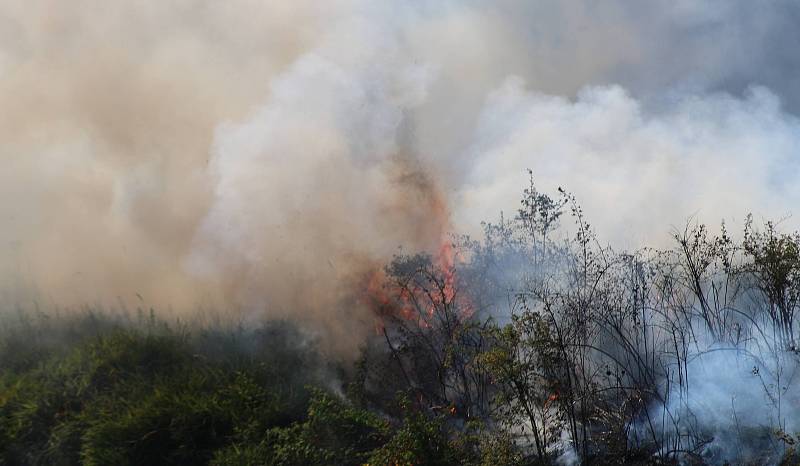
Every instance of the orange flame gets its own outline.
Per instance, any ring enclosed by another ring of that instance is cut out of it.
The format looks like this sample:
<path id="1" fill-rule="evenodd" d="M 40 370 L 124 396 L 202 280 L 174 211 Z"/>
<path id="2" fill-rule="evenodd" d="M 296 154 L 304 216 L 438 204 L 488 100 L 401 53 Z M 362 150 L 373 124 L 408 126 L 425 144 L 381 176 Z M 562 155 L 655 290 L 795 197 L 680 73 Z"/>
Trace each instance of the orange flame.
<path id="1" fill-rule="evenodd" d="M 397 182 L 407 187 L 409 199 L 392 208 L 407 209 L 412 205 L 412 222 L 420 227 L 413 242 L 436 252 L 432 255 L 434 272 L 441 281 L 437 286 L 441 288 L 435 295 L 416 290 L 410 290 L 392 282 L 383 269 L 376 267 L 365 278 L 364 296 L 362 300 L 373 312 L 379 321 L 376 325 L 376 333 L 384 332 L 386 318 L 401 319 L 414 322 L 424 328 L 429 327 L 437 311 L 445 308 L 458 310 L 460 319 L 467 320 L 474 314 L 473 306 L 464 293 L 459 293 L 458 286 L 457 266 L 460 259 L 453 244 L 449 239 L 447 233 L 450 228 L 450 217 L 447 197 L 439 185 L 421 166 L 417 166 L 413 158 L 399 157 Z"/>
<path id="2" fill-rule="evenodd" d="M 458 310 L 460 320 L 467 320 L 474 314 L 474 309 L 466 294 L 458 292 L 457 263 L 461 261 L 452 242 L 448 241 L 442 241 L 438 251 L 434 258 L 434 270 L 440 275 L 441 283 L 440 294 L 434 293 L 425 296 L 421 290 L 417 296 L 415 291 L 407 288 L 402 288 L 390 280 L 383 269 L 374 269 L 368 274 L 362 300 L 374 313 L 377 317 L 375 327 L 376 334 L 381 334 L 385 330 L 385 318 L 398 318 L 407 321 L 414 321 L 423 328 L 431 327 L 430 320 L 437 311 L 446 307 Z M 427 307 L 419 310 L 416 306 L 427 301 Z M 420 317 L 419 312 L 425 312 L 427 318 Z"/>
<path id="3" fill-rule="evenodd" d="M 559 398 L 559 394 L 557 390 L 556 392 L 552 393 L 547 399 L 544 404 L 544 407 L 547 408 L 551 403 L 557 401 Z"/>

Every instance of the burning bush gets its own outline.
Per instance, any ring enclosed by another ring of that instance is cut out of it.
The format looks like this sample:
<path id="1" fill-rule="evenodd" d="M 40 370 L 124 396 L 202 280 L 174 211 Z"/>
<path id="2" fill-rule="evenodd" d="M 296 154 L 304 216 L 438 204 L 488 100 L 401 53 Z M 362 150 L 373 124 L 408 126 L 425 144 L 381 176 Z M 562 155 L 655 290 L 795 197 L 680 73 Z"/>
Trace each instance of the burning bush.
<path id="1" fill-rule="evenodd" d="M 531 182 L 516 216 L 485 226 L 483 239 L 449 238 L 434 252 L 399 256 L 364 279 L 359 302 L 373 310 L 376 331 L 364 343 L 356 365 L 322 352 L 313 333 L 285 321 L 233 326 L 177 322 L 171 325 L 141 311 L 138 315 L 19 313 L 16 320 L 7 315 L 0 348 L 0 464 L 197 464 L 236 465 L 561 464 L 791 463 L 797 459 L 800 353 L 796 348 L 800 236 L 781 233 L 772 222 L 759 229 L 749 220 L 739 241 L 722 226 L 716 235 L 704 225 L 691 225 L 675 235 L 674 249 L 618 252 L 600 243 L 575 199 L 563 190 L 554 198 L 537 191 Z"/>

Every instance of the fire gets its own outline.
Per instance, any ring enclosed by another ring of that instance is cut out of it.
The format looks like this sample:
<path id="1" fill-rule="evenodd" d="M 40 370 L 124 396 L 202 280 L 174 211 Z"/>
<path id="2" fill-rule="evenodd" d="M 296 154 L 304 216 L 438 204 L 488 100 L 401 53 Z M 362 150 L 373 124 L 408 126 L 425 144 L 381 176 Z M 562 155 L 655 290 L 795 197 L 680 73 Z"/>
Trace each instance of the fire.
<path id="1" fill-rule="evenodd" d="M 550 395 L 549 396 L 545 402 L 544 405 L 545 409 L 546 408 L 552 403 L 558 400 L 560 396 L 558 392 L 558 390 Z"/>
<path id="2" fill-rule="evenodd" d="M 459 293 L 459 281 L 456 267 L 463 262 L 451 241 L 443 240 L 432 260 L 432 274 L 436 290 L 406 286 L 393 282 L 384 269 L 377 268 L 371 271 L 366 278 L 362 302 L 372 310 L 376 317 L 375 330 L 377 335 L 383 333 L 386 319 L 398 319 L 415 322 L 422 328 L 430 328 L 436 313 L 446 310 L 455 310 L 458 314 L 460 320 L 468 320 L 474 313 L 472 304 L 465 293 Z"/>
<path id="3" fill-rule="evenodd" d="M 416 323 L 420 328 L 429 328 L 435 325 L 439 312 L 457 312 L 460 320 L 467 320 L 474 314 L 473 307 L 466 294 L 459 291 L 460 281 L 456 271 L 463 261 L 447 232 L 451 230 L 447 197 L 441 187 L 417 162 L 413 157 L 398 157 L 396 183 L 403 186 L 407 195 L 397 204 L 390 207 L 395 210 L 405 210 L 418 228 L 409 241 L 432 253 L 430 267 L 408 283 L 398 283 L 395 277 L 389 277 L 382 267 L 374 267 L 364 279 L 362 302 L 372 310 L 377 320 L 375 327 L 377 333 L 383 333 L 387 319 L 399 319 L 403 321 Z"/>

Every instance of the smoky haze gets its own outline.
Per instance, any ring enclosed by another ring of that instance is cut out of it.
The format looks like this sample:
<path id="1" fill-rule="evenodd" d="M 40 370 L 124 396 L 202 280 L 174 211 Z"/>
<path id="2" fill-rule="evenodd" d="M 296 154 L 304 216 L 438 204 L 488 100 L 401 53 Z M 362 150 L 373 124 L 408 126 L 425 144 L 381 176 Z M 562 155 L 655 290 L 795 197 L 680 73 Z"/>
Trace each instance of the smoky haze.
<path id="1" fill-rule="evenodd" d="M 748 211 L 770 217 L 785 217 L 800 198 L 795 180 L 800 139 L 797 47 L 800 35 L 795 25 L 800 9 L 795 2 L 678 2 L 591 1 L 409 2 L 386 4 L 364 1 L 270 1 L 71 2 L 3 0 L 0 4 L 0 220 L 0 288 L 7 303 L 45 302 L 61 306 L 142 301 L 183 314 L 206 304 L 234 310 L 248 317 L 279 316 L 313 322 L 350 350 L 357 342 L 350 336 L 370 327 L 370 318 L 353 294 L 367 270 L 380 266 L 399 249 L 434 251 L 449 231 L 474 232 L 481 220 L 492 220 L 502 209 L 514 210 L 529 166 L 543 187 L 566 186 L 582 200 L 604 239 L 624 243 L 658 242 L 692 213 L 710 221 L 741 218 Z"/>

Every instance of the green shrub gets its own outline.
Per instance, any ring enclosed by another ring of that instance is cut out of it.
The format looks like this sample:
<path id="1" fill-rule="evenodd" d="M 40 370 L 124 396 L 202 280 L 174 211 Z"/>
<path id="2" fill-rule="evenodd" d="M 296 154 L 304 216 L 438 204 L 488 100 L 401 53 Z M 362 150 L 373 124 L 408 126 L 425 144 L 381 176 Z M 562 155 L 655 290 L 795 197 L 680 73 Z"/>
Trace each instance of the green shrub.
<path id="1" fill-rule="evenodd" d="M 4 369 L 0 382 L 0 465 L 52 464 L 122 465 L 129 464 L 207 464 L 216 453 L 238 443 L 256 445 L 275 429 L 285 428 L 305 418 L 310 395 L 305 385 L 313 381 L 314 371 L 299 371 L 303 366 L 316 364 L 313 347 L 294 347 L 290 329 L 281 324 L 282 328 L 249 333 L 242 330 L 201 332 L 194 336 L 187 332 L 174 332 L 163 326 L 136 327 L 119 325 L 98 332 L 78 331 L 74 339 L 65 339 L 59 351 L 48 341 L 32 337 L 28 352 L 16 359 L 11 352 L 17 343 L 0 345 L 0 364 Z M 41 332 L 29 328 L 31 336 Z"/>

